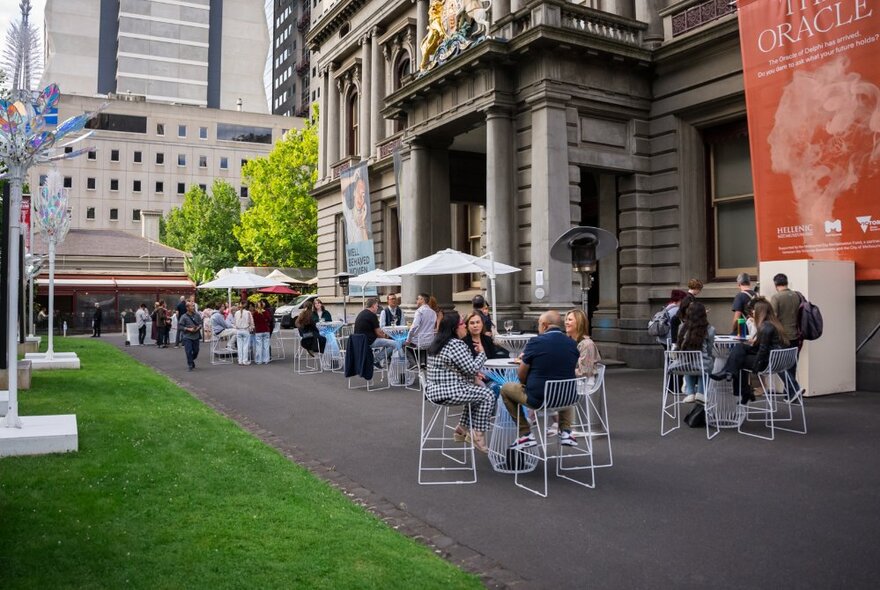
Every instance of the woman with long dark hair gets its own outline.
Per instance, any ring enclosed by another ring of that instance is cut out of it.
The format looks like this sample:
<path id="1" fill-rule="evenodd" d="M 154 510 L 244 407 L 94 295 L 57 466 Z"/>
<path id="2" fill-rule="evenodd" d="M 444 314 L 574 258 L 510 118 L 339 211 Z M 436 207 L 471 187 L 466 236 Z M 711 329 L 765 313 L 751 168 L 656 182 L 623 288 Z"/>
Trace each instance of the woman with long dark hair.
<path id="1" fill-rule="evenodd" d="M 332 322 L 332 317 L 329 311 L 325 309 L 323 302 L 317 298 L 312 301 L 314 302 L 309 302 L 309 304 L 313 305 L 313 318 L 315 322 Z"/>
<path id="2" fill-rule="evenodd" d="M 475 343 L 478 355 L 473 357 L 462 339 L 467 335 L 467 328 L 457 312 L 449 311 L 444 314 L 434 340 L 428 349 L 429 358 L 426 393 L 427 399 L 434 403 L 444 405 L 467 405 L 453 436 L 457 442 L 465 441 L 469 435 L 475 448 L 483 453 L 488 452 L 485 435 L 495 408 L 495 396 L 489 388 L 477 384 L 476 379 L 486 360 L 486 356 L 481 343 Z"/>
<path id="3" fill-rule="evenodd" d="M 294 324 L 299 331 L 301 338 L 301 345 L 311 357 L 316 352 L 324 352 L 326 341 L 326 337 L 320 335 L 317 327 L 315 318 L 316 316 L 314 306 L 312 301 L 306 301 Z"/>
<path id="4" fill-rule="evenodd" d="M 490 337 L 486 335 L 482 315 L 475 310 L 465 316 L 465 323 L 467 332 L 463 339 L 475 359 L 478 355 L 477 344 L 481 344 L 482 350 L 485 354 L 487 358 L 496 358 L 496 348 L 494 343 Z"/>
<path id="5" fill-rule="evenodd" d="M 789 343 L 784 330 L 769 301 L 762 297 L 757 297 L 753 299 L 755 324 L 757 328 L 757 335 L 753 341 L 747 344 L 741 343 L 731 351 L 723 370 L 719 373 L 710 375 L 713 380 L 725 380 L 734 382 L 734 394 L 740 396 L 742 405 L 755 400 L 755 396 L 747 380 L 741 379 L 740 371 L 745 368 L 755 372 L 765 371 L 769 363 L 769 358 L 771 350 L 788 347 Z"/>
<path id="6" fill-rule="evenodd" d="M 703 369 L 707 372 L 711 372 L 714 360 L 714 348 L 715 328 L 709 324 L 705 305 L 695 300 L 685 299 L 679 313 L 684 313 L 683 322 L 680 328 L 676 345 L 676 350 L 689 351 L 701 351 Z M 704 384 L 698 375 L 684 375 L 684 383 L 685 403 L 698 402 L 705 403 L 705 397 Z"/>

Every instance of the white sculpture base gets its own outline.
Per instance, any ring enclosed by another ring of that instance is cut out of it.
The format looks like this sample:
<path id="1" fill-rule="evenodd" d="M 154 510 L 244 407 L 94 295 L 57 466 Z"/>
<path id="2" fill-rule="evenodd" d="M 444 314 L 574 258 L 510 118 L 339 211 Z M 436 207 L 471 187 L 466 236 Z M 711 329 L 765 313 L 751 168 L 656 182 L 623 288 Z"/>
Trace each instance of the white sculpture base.
<path id="1" fill-rule="evenodd" d="M 22 428 L 8 428 L 0 426 L 0 457 L 13 456 L 74 452 L 78 450 L 78 436 L 76 415 L 30 416 L 20 417 Z"/>
<path id="2" fill-rule="evenodd" d="M 38 347 L 41 343 L 42 339 L 42 336 L 27 336 L 26 339 L 27 342 L 36 342 Z"/>
<path id="3" fill-rule="evenodd" d="M 80 360 L 75 352 L 55 352 L 51 360 L 46 358 L 46 353 L 29 353 L 25 355 L 25 359 L 32 362 L 32 371 L 56 369 L 80 369 Z"/>

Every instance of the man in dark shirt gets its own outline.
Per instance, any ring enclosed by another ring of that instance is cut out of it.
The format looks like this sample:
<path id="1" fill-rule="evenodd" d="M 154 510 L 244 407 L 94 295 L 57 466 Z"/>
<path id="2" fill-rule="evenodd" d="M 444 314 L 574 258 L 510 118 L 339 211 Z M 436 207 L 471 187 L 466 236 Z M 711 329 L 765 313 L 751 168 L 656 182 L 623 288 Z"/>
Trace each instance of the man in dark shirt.
<path id="1" fill-rule="evenodd" d="M 202 320 L 201 315 L 195 312 L 195 303 L 191 301 L 184 304 L 186 312 L 179 320 L 178 325 L 179 330 L 182 335 L 182 341 L 184 345 L 188 368 L 191 372 L 195 367 L 195 362 L 199 353 L 199 343 L 201 338 Z"/>
<path id="2" fill-rule="evenodd" d="M 519 383 L 507 383 L 500 389 L 505 406 L 518 425 L 519 437 L 511 446 L 512 449 L 522 449 L 536 446 L 537 442 L 534 434 L 530 432 L 530 425 L 517 410 L 517 404 L 522 404 L 534 408 L 540 407 L 544 400 L 545 381 L 552 380 L 573 379 L 579 356 L 576 342 L 563 332 L 563 320 L 559 313 L 551 310 L 544 313 L 540 316 L 538 324 L 539 335 L 529 341 L 521 357 L 521 362 L 518 372 Z M 570 407 L 559 411 L 559 428 L 560 444 L 571 446 L 577 445 L 570 428 L 574 415 L 574 409 Z"/>
<path id="3" fill-rule="evenodd" d="M 180 321 L 186 313 L 187 309 L 186 299 L 185 296 L 180 296 L 180 300 L 176 306 L 176 310 L 178 314 L 178 327 L 177 332 L 175 336 L 175 348 L 179 347 L 181 342 L 182 330 L 179 325 Z"/>
<path id="4" fill-rule="evenodd" d="M 779 273 L 772 277 L 776 291 L 771 300 L 771 305 L 784 329 L 786 338 L 790 341 L 790 346 L 797 346 L 799 356 L 803 341 L 799 336 L 798 319 L 801 300 L 799 293 L 789 290 L 787 274 Z M 796 367 L 787 371 L 789 379 L 785 382 L 786 394 L 790 400 L 798 392 L 804 393 L 797 379 Z"/>
<path id="5" fill-rule="evenodd" d="M 95 308 L 93 315 L 93 333 L 92 337 L 101 337 L 101 331 L 103 315 L 102 310 L 99 303 L 97 302 L 94 304 Z"/>
<path id="6" fill-rule="evenodd" d="M 735 297 L 732 307 L 733 314 L 732 327 L 732 333 L 736 334 L 738 327 L 738 320 L 741 318 L 746 319 L 746 310 L 750 301 L 758 295 L 751 287 L 749 273 L 740 273 L 737 277 L 737 283 L 740 291 Z"/>
<path id="7" fill-rule="evenodd" d="M 354 325 L 354 334 L 361 334 L 366 337 L 368 345 L 373 348 L 383 348 L 385 353 L 383 356 L 387 359 L 390 354 L 397 348 L 397 343 L 392 339 L 388 338 L 387 334 L 380 328 L 378 315 L 379 305 L 378 299 L 374 297 L 369 297 L 366 302 L 366 307 L 357 315 Z M 375 359 L 377 366 L 380 366 L 380 359 Z"/>

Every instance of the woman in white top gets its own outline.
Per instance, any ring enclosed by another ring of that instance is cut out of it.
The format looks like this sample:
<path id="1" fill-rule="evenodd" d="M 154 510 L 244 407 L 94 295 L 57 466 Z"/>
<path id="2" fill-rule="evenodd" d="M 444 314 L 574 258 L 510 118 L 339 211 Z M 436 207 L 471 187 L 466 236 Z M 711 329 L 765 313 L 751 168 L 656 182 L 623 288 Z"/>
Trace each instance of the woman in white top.
<path id="1" fill-rule="evenodd" d="M 234 313 L 234 326 L 236 330 L 236 335 L 238 354 L 238 363 L 241 365 L 248 365 L 251 363 L 250 358 L 250 345 L 251 335 L 254 331 L 255 326 L 251 312 L 243 305 Z"/>

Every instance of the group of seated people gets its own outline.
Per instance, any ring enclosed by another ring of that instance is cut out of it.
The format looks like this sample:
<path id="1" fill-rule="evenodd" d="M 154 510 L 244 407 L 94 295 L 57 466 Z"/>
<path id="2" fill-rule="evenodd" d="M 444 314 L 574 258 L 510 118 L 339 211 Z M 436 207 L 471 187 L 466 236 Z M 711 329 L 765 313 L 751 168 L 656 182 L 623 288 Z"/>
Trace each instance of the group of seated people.
<path id="1" fill-rule="evenodd" d="M 494 345 L 480 330 L 481 319 L 473 312 L 463 320 L 456 311 L 447 311 L 441 321 L 437 333 L 427 350 L 428 360 L 426 396 L 432 403 L 467 406 L 453 435 L 457 441 L 471 440 L 478 451 L 488 452 L 486 437 L 499 393 L 487 386 L 483 368 Z M 546 311 L 538 320 L 538 335 L 529 341 L 523 353 L 515 361 L 518 365 L 518 383 L 506 383 L 499 392 L 507 410 L 518 426 L 519 435 L 510 448 L 520 450 L 538 445 L 530 423 L 516 407 L 519 403 L 535 410 L 543 405 L 545 381 L 595 376 L 600 358 L 597 348 L 588 335 L 587 319 L 583 311 L 576 309 L 566 313 L 565 320 L 557 311 Z M 558 412 L 560 444 L 576 446 L 577 442 L 571 431 L 573 407 Z"/>
<path id="2" fill-rule="evenodd" d="M 270 360 L 270 338 L 274 325 L 273 310 L 265 299 L 257 302 L 246 301 L 230 306 L 223 302 L 214 309 L 207 308 L 204 313 L 210 320 L 211 331 L 215 339 L 226 339 L 228 349 L 235 350 L 239 365 L 268 364 Z M 203 322 L 208 325 L 207 317 Z"/>

